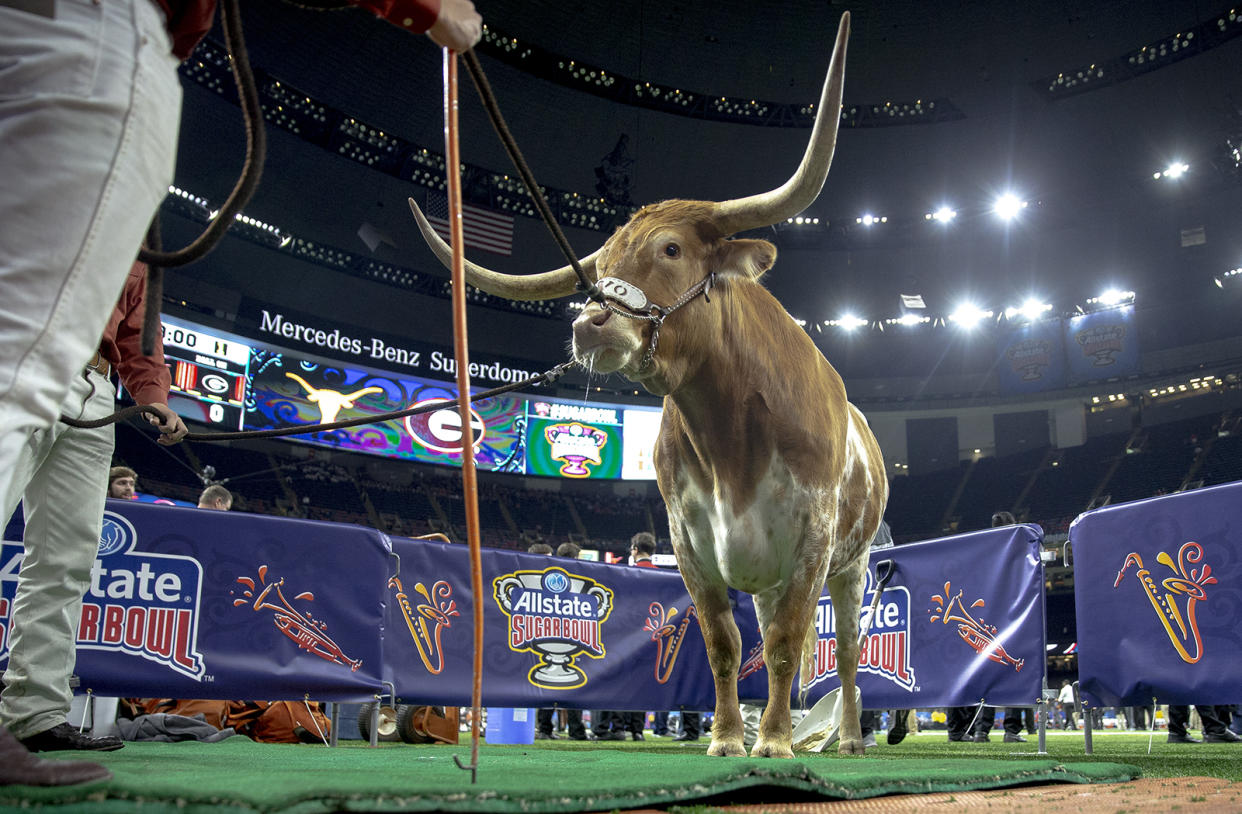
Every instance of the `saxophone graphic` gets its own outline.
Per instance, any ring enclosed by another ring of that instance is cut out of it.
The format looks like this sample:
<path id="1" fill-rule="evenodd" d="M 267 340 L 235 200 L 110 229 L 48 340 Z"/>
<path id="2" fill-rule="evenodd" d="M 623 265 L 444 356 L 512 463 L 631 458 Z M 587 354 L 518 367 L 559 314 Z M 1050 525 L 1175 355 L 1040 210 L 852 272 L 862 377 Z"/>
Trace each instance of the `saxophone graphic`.
<path id="1" fill-rule="evenodd" d="M 1167 577 L 1160 582 L 1165 592 L 1160 591 L 1139 554 L 1133 551 L 1127 555 L 1114 583 L 1114 590 L 1120 585 L 1131 564 L 1138 566 L 1135 573 L 1177 653 L 1184 662 L 1192 665 L 1203 657 L 1203 647 L 1196 617 L 1196 604 L 1206 599 L 1205 585 L 1217 583 L 1217 579 L 1211 575 L 1211 565 L 1204 564 L 1201 569 L 1190 567 L 1204 559 L 1203 547 L 1196 542 L 1188 541 L 1180 547 L 1176 564 L 1168 553 L 1162 551 L 1157 554 L 1156 561 L 1174 571 L 1174 576 Z M 1184 617 L 1177 604 L 1177 596 L 1186 596 L 1186 611 Z"/>
<path id="2" fill-rule="evenodd" d="M 670 608 L 667 613 L 660 602 L 654 600 L 649 607 L 649 616 L 642 630 L 651 633 L 651 639 L 657 643 L 657 656 L 655 668 L 655 677 L 658 683 L 665 684 L 669 679 L 691 619 L 697 616 L 694 605 L 690 605 L 678 626 L 673 626 L 672 621 L 678 612 L 676 608 Z"/>
<path id="3" fill-rule="evenodd" d="M 978 653 L 986 655 L 989 660 L 1002 664 L 1012 665 L 1016 672 L 1020 672 L 1026 660 L 1010 656 L 1001 643 L 994 639 L 998 631 L 996 626 L 987 624 L 981 616 L 977 621 L 962 603 L 963 590 L 959 589 L 946 603 L 941 595 L 934 595 L 930 598 L 938 607 L 931 611 L 930 621 L 947 625 L 951 622 L 956 622 L 958 634 L 963 641 Z M 971 608 L 980 608 L 985 606 L 984 599 L 977 599 L 971 604 Z M 944 596 L 950 596 L 951 584 L 946 582 L 944 586 Z"/>
<path id="4" fill-rule="evenodd" d="M 422 595 L 426 601 L 414 608 L 399 578 L 395 576 L 389 580 L 388 587 L 396 590 L 396 597 L 423 664 L 432 675 L 440 674 L 444 667 L 444 657 L 441 645 L 441 634 L 443 629 L 451 626 L 450 617 L 459 615 L 455 600 L 451 600 L 452 588 L 446 581 L 441 580 L 434 583 L 430 591 L 420 582 L 415 584 L 415 591 Z M 434 627 L 429 631 L 429 619 Z"/>

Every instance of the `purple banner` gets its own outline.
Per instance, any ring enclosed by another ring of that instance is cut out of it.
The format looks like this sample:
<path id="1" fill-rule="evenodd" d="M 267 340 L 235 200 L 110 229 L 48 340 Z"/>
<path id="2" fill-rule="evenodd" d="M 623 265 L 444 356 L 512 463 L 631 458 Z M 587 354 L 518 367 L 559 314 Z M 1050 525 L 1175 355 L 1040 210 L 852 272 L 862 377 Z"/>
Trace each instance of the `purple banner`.
<path id="1" fill-rule="evenodd" d="M 383 595 L 367 586 L 383 585 L 391 566 L 385 536 L 359 526 L 108 500 L 100 543 L 78 630 L 78 656 L 75 670 L 82 687 L 103 695 L 190 698 L 301 699 L 305 693 L 319 700 L 362 701 L 371 699 L 380 685 L 382 659 L 378 632 L 383 620 Z M 0 661 L 7 663 L 9 617 L 17 571 L 23 550 L 20 544 L 4 543 L 0 558 Z"/>
<path id="2" fill-rule="evenodd" d="M 1242 693 L 1238 684 L 1242 655 L 1242 482 L 1101 508 L 1081 515 L 1070 528 L 1074 565 L 1080 688 L 1090 704 L 1102 706 L 1160 703 L 1191 704 L 1225 704 L 1238 702 Z"/>
<path id="3" fill-rule="evenodd" d="M 858 681 L 864 709 L 917 708 L 977 704 L 981 698 L 996 706 L 1032 705 L 1040 698 L 1045 655 L 1043 572 L 1039 557 L 1042 530 L 1032 525 L 1016 525 L 872 551 L 859 629 L 865 627 L 875 590 L 877 562 L 893 560 L 894 574 L 884 590 L 860 658 Z M 816 673 L 808 698 L 815 700 L 838 686 L 832 603 L 824 592 L 816 617 L 819 634 Z"/>
<path id="4" fill-rule="evenodd" d="M 714 691 L 698 621 L 678 572 L 491 550 L 483 552 L 484 619 L 483 696 L 490 705 L 521 707 L 558 705 L 577 708 L 640 709 L 676 708 L 707 709 L 714 707 Z M 385 649 L 392 680 L 400 697 L 427 703 L 469 704 L 473 653 L 469 555 L 465 546 L 396 539 L 392 548 L 400 559 L 400 573 L 389 581 L 389 605 Z M 747 603 L 752 628 L 754 609 Z"/>
<path id="5" fill-rule="evenodd" d="M 453 705 L 470 703 L 473 656 L 473 604 L 467 547 L 405 538 L 390 541 L 377 531 L 350 525 L 111 501 L 80 626 L 77 671 L 84 688 L 110 695 L 209 698 L 368 700 L 390 683 L 403 701 Z M 483 700 L 492 706 L 628 709 L 711 709 L 715 694 L 698 617 L 678 572 L 486 549 L 483 553 Z M 1044 654 L 1042 574 L 1037 526 L 1015 526 L 875 551 L 864 603 L 864 623 L 875 593 L 875 562 L 891 558 L 897 567 L 883 594 L 861 658 L 859 682 L 867 708 L 962 705 L 984 698 L 996 705 L 1031 704 L 1039 696 Z M 767 678 L 753 602 L 746 594 L 732 593 L 742 644 L 739 693 L 744 700 L 766 700 Z M 817 609 L 818 646 L 810 702 L 838 686 L 833 608 L 825 595 Z M 0 565 L 0 661 L 6 656 L 9 615 L 22 549 L 6 543 Z"/>

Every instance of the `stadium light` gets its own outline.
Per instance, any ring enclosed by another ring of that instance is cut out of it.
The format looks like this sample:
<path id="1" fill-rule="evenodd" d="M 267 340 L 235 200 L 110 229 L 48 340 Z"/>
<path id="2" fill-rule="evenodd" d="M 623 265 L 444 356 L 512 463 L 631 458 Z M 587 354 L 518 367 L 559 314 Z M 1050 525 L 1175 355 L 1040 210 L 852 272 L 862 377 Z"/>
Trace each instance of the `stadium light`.
<path id="1" fill-rule="evenodd" d="M 1156 171 L 1152 177 L 1156 180 L 1164 179 L 1169 180 L 1176 180 L 1186 173 L 1189 169 L 1189 165 L 1180 161 L 1175 161 L 1162 171 Z"/>
<path id="2" fill-rule="evenodd" d="M 994 203 L 993 210 L 999 217 L 1006 221 L 1011 220 L 1017 216 L 1021 210 L 1027 207 L 1028 202 L 1020 199 L 1011 193 L 1006 193 L 998 198 Z"/>
<path id="3" fill-rule="evenodd" d="M 1012 319 L 1020 315 L 1030 321 L 1034 321 L 1046 312 L 1052 310 L 1052 305 L 1041 301 L 1033 297 L 1027 299 L 1025 302 L 1018 306 L 1007 308 L 1005 312 L 1006 318 Z"/>
<path id="4" fill-rule="evenodd" d="M 837 319 L 831 320 L 827 320 L 823 323 L 828 326 L 838 327 L 848 331 L 853 331 L 868 324 L 867 320 L 852 314 L 846 314 Z"/>
<path id="5" fill-rule="evenodd" d="M 878 216 L 868 213 L 856 218 L 856 223 L 858 223 L 869 227 L 876 224 L 887 223 L 887 216 Z"/>
<path id="6" fill-rule="evenodd" d="M 1100 310 L 1124 304 L 1133 303 L 1135 296 L 1134 291 L 1127 291 L 1111 288 L 1106 290 L 1096 297 L 1089 298 L 1086 302 L 1087 306 L 1092 306 L 1094 310 Z"/>
<path id="7" fill-rule="evenodd" d="M 992 311 L 982 309 L 971 303 L 962 303 L 949 316 L 949 320 L 956 323 L 965 329 L 971 329 L 975 327 L 983 320 L 994 316 Z"/>
<path id="8" fill-rule="evenodd" d="M 947 206 L 942 206 L 933 212 L 925 213 L 925 220 L 933 220 L 945 224 L 953 220 L 956 216 L 958 212 Z"/>
<path id="9" fill-rule="evenodd" d="M 898 324 L 906 326 L 912 326 L 927 323 L 931 321 L 931 317 L 927 316 L 922 316 L 912 313 L 908 313 L 899 317 L 886 319 L 886 323 L 892 325 Z"/>

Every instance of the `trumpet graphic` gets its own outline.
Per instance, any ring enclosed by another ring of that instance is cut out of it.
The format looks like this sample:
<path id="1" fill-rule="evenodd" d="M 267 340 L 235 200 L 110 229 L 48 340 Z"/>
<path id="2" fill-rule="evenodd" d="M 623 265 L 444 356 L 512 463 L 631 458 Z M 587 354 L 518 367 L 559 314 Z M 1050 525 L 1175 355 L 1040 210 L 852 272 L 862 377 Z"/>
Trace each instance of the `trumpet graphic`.
<path id="1" fill-rule="evenodd" d="M 642 630 L 651 633 L 651 639 L 657 643 L 657 656 L 655 668 L 655 677 L 658 683 L 665 684 L 669 679 L 691 619 L 697 616 L 694 605 L 689 606 L 679 625 L 675 627 L 671 622 L 679 611 L 674 607 L 667 612 L 659 601 L 653 601 L 649 606 L 649 616 Z"/>
<path id="2" fill-rule="evenodd" d="M 238 598 L 233 601 L 234 606 L 251 604 L 256 612 L 268 610 L 273 612 L 273 621 L 278 630 L 295 642 L 298 647 L 324 659 L 350 668 L 351 672 L 359 669 L 362 661 L 349 659 L 338 644 L 326 633 L 327 624 L 315 619 L 309 611 L 303 614 L 296 610 L 283 595 L 284 579 L 266 584 L 267 564 L 258 568 L 259 584 L 264 586 L 252 603 L 250 599 L 258 588 L 255 581 L 248 577 L 238 577 L 236 581 L 246 587 L 243 598 Z M 314 601 L 313 593 L 306 591 L 295 596 L 295 600 Z"/>
<path id="3" fill-rule="evenodd" d="M 1202 560 L 1204 553 L 1201 544 L 1191 541 L 1180 546 L 1176 564 L 1167 552 L 1162 551 L 1157 554 L 1157 562 L 1168 567 L 1175 575 L 1161 580 L 1162 594 L 1137 551 L 1127 554 L 1113 586 L 1118 588 L 1131 564 L 1137 566 L 1136 575 L 1175 649 L 1185 663 L 1194 664 L 1202 658 L 1203 648 L 1196 617 L 1196 604 L 1206 599 L 1205 585 L 1217 583 L 1217 579 L 1211 575 L 1211 565 L 1204 564 L 1201 569 L 1190 567 Z M 1178 595 L 1186 596 L 1186 611 L 1184 617 L 1177 604 Z M 1192 650 L 1188 652 L 1186 644 L 1192 645 Z"/>
<path id="4" fill-rule="evenodd" d="M 1015 672 L 1019 672 L 1024 664 L 1024 659 L 1019 659 L 1009 655 L 1004 648 L 995 638 L 998 629 L 994 626 L 987 624 L 981 616 L 977 621 L 964 606 L 962 600 L 963 589 L 959 589 L 947 602 L 938 594 L 931 597 L 937 608 L 931 611 L 930 622 L 940 622 L 946 625 L 956 621 L 958 634 L 975 652 L 986 655 L 988 659 L 1001 664 L 1008 664 L 1014 666 Z M 971 608 L 981 608 L 985 606 L 984 599 L 977 599 L 971 604 Z M 946 582 L 944 586 L 944 596 L 949 597 L 951 590 L 951 584 Z"/>
<path id="5" fill-rule="evenodd" d="M 451 626 L 450 617 L 459 615 L 455 600 L 451 600 L 452 588 L 446 581 L 441 580 L 434 583 L 430 591 L 420 582 L 415 584 L 415 591 L 422 595 L 426 601 L 413 608 L 399 578 L 395 576 L 389 580 L 388 587 L 397 589 L 396 597 L 423 664 L 432 675 L 439 674 L 444 668 L 444 658 L 441 643 L 442 630 Z M 429 631 L 429 621 L 433 626 Z"/>

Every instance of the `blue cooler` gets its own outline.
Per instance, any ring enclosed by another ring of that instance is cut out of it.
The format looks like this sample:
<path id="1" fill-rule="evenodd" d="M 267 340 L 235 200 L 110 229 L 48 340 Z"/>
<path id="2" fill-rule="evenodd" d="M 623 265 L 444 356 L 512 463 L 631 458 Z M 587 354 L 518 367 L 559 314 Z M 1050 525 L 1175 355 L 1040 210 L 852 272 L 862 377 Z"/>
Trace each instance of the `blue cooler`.
<path id="1" fill-rule="evenodd" d="M 536 710 L 525 708 L 489 708 L 487 710 L 487 718 L 484 737 L 488 744 L 533 744 L 536 725 Z"/>

